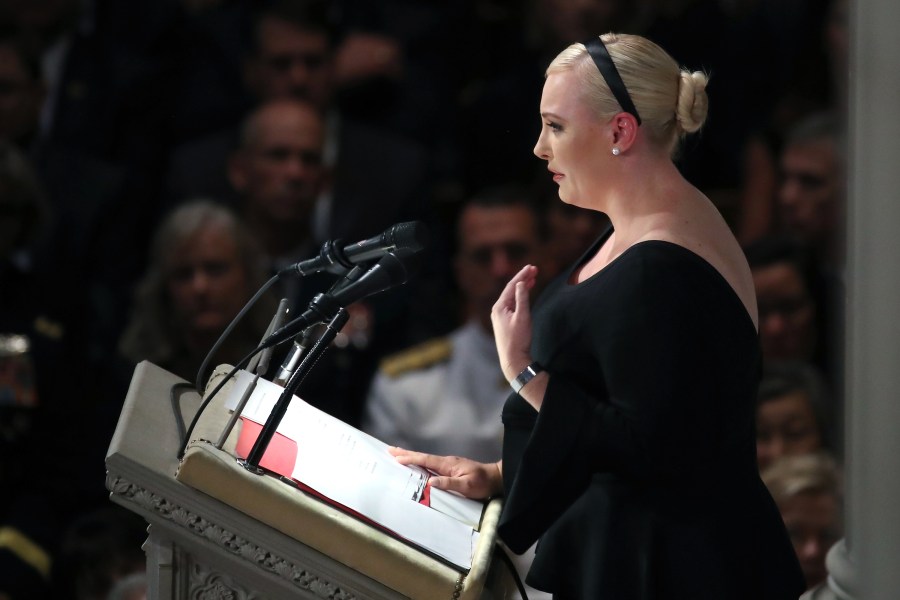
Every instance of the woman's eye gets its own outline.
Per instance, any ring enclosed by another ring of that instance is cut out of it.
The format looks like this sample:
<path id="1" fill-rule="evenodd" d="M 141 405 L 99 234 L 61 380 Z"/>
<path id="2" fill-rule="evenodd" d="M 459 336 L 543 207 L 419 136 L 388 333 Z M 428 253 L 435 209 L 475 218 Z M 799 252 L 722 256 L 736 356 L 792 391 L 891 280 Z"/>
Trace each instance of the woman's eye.
<path id="1" fill-rule="evenodd" d="M 553 122 L 546 122 L 546 126 L 555 132 L 559 132 L 562 131 L 562 126 L 557 123 Z"/>

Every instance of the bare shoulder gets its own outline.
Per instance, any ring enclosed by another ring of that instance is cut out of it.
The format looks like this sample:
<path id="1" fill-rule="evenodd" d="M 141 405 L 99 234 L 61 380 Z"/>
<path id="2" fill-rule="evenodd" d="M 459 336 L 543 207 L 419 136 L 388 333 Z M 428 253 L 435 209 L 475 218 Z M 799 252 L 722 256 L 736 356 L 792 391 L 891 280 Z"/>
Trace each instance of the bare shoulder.
<path id="1" fill-rule="evenodd" d="M 698 192 L 699 196 L 684 203 L 676 210 L 662 218 L 656 227 L 646 233 L 643 239 L 656 239 L 670 242 L 682 246 L 700 256 L 716 269 L 731 286 L 744 304 L 754 323 L 757 324 L 757 310 L 755 293 L 751 273 L 744 254 L 732 231 L 713 204 Z"/>

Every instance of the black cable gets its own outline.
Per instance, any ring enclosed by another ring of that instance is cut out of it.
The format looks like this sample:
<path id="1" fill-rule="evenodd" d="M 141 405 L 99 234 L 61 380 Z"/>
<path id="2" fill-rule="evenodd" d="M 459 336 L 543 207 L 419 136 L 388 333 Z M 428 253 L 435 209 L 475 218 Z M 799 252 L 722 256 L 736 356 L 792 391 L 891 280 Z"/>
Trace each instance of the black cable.
<path id="1" fill-rule="evenodd" d="M 264 293 L 280 278 L 281 274 L 280 272 L 267 281 L 245 305 L 223 332 L 205 357 L 198 371 L 195 384 L 198 392 L 202 395 L 204 375 L 208 367 L 209 362 L 239 322 Z M 251 356 L 259 351 L 261 349 L 256 349 Z"/>
<path id="2" fill-rule="evenodd" d="M 498 543 L 496 546 L 497 552 L 500 555 L 501 559 L 509 570 L 521 596 L 522 600 L 529 600 L 525 590 L 524 585 L 515 566 L 506 551 L 505 548 Z"/>
<path id="3" fill-rule="evenodd" d="M 176 420 L 176 425 L 178 432 L 179 439 L 183 439 L 186 434 L 185 425 L 180 408 L 179 400 L 176 396 L 176 391 L 184 389 L 194 389 L 193 385 L 187 382 L 179 382 L 172 385 L 170 389 L 170 400 Z"/>
<path id="4" fill-rule="evenodd" d="M 204 400 L 199 407 L 184 435 L 177 457 L 180 461 L 184 456 L 189 440 L 191 434 L 202 413 L 211 401 L 221 389 L 234 375 L 238 370 L 243 368 L 256 354 L 265 348 L 259 346 L 251 352 L 235 365 L 231 370 Z"/>

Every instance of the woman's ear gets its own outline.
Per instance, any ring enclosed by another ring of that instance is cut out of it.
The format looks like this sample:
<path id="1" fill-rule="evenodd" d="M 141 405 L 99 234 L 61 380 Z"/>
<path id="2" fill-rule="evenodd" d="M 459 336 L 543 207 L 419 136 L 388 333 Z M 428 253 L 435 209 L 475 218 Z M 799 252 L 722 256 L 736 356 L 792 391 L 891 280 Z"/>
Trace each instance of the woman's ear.
<path id="1" fill-rule="evenodd" d="M 614 145 L 622 152 L 626 152 L 633 144 L 636 138 L 638 126 L 636 118 L 629 113 L 623 112 L 616 115 L 611 122 Z"/>

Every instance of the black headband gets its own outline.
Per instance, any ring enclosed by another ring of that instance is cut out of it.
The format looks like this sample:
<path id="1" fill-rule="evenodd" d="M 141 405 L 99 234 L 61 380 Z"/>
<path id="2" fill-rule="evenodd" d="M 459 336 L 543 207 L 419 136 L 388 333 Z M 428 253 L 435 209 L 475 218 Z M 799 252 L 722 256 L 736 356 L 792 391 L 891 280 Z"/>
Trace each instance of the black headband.
<path id="1" fill-rule="evenodd" d="M 624 111 L 634 116 L 639 126 L 642 121 L 618 71 L 602 40 L 598 37 L 594 37 L 584 42 L 584 45 L 611 91 Z"/>

